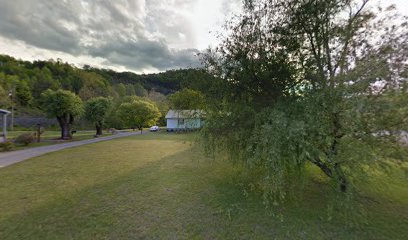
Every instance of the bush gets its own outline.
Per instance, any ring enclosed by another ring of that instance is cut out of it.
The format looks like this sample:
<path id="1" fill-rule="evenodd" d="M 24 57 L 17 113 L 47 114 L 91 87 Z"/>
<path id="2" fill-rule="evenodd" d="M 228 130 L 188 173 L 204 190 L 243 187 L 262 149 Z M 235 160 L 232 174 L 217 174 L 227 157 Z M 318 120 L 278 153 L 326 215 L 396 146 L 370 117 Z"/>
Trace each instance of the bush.
<path id="1" fill-rule="evenodd" d="M 113 134 L 117 134 L 117 130 L 115 128 L 111 128 L 107 130 L 107 132 Z"/>
<path id="2" fill-rule="evenodd" d="M 31 133 L 26 133 L 19 135 L 14 141 L 15 143 L 24 145 L 25 146 L 29 145 L 30 143 L 34 142 L 35 138 L 35 134 Z"/>
<path id="3" fill-rule="evenodd" d="M 10 151 L 13 149 L 14 145 L 11 141 L 8 141 L 4 142 L 0 142 L 0 150 L 1 152 Z"/>

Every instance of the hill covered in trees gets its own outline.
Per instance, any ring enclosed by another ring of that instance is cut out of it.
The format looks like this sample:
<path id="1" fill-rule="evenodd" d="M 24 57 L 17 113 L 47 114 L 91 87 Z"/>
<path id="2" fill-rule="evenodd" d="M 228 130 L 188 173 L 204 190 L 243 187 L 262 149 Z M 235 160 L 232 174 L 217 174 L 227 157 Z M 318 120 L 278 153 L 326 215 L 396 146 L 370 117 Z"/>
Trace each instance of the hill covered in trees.
<path id="1" fill-rule="evenodd" d="M 136 74 L 132 72 L 118 72 L 108 69 L 100 69 L 91 67 L 87 64 L 82 68 L 78 68 L 73 65 L 60 60 L 36 61 L 32 62 L 19 60 L 7 55 L 0 55 L 0 84 L 4 91 L 11 91 L 12 88 L 17 87 L 16 91 L 20 93 L 24 90 L 28 90 L 34 98 L 40 95 L 46 89 L 61 88 L 72 91 L 78 94 L 82 94 L 85 99 L 87 94 L 100 95 L 109 94 L 115 96 L 115 94 L 120 95 L 124 92 L 128 95 L 132 95 L 134 91 L 136 95 L 144 95 L 151 91 L 156 91 L 165 95 L 178 91 L 182 86 L 187 84 L 200 71 L 195 69 L 188 69 L 170 70 L 162 73 L 146 74 Z M 23 104 L 27 102 L 19 98 Z"/>
<path id="2" fill-rule="evenodd" d="M 96 97 L 107 97 L 118 103 L 127 97 L 132 96 L 144 97 L 155 103 L 163 114 L 169 109 L 167 95 L 174 93 L 184 88 L 199 88 L 203 79 L 207 79 L 208 75 L 203 70 L 197 69 L 188 69 L 170 70 L 162 73 L 146 74 L 138 74 L 131 72 L 118 72 L 108 69 L 101 69 L 90 67 L 88 64 L 80 68 L 61 60 L 36 61 L 32 62 L 20 60 L 10 56 L 4 55 L 0 55 L 0 108 L 9 109 L 13 106 L 17 110 L 15 115 L 35 116 L 44 115 L 40 107 L 41 94 L 49 89 L 54 90 L 61 89 L 71 91 L 80 97 L 84 102 Z"/>

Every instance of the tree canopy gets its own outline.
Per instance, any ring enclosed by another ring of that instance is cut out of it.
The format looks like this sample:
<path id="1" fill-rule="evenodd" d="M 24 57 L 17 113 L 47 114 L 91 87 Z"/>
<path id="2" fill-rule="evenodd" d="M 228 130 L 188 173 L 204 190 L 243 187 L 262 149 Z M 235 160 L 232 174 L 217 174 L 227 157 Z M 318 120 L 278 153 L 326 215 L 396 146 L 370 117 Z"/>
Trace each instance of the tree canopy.
<path id="1" fill-rule="evenodd" d="M 42 109 L 46 112 L 49 117 L 56 117 L 60 125 L 61 129 L 61 139 L 67 139 L 71 138 L 71 127 L 74 122 L 75 117 L 82 115 L 84 111 L 83 106 L 82 100 L 76 95 L 72 92 L 64 90 L 53 90 L 49 89 L 41 94 L 41 103 Z"/>
<path id="2" fill-rule="evenodd" d="M 129 127 L 133 128 L 137 128 L 142 131 L 143 127 L 147 127 L 155 124 L 161 115 L 159 110 L 155 104 L 147 100 L 138 99 L 140 100 L 135 99 L 135 100 L 129 102 L 125 102 L 120 105 L 118 111 L 118 115 L 125 124 Z"/>
<path id="3" fill-rule="evenodd" d="M 186 88 L 173 94 L 168 97 L 170 105 L 171 108 L 176 109 L 202 109 L 204 106 L 204 96 L 201 92 L 197 91 Z"/>
<path id="4" fill-rule="evenodd" d="M 217 94 L 211 93 L 213 100 L 209 105 L 203 135 L 207 150 L 226 153 L 236 162 L 240 162 L 257 173 L 256 180 L 262 187 L 266 202 L 277 204 L 288 199 L 288 195 L 294 187 L 301 185 L 299 181 L 309 163 L 316 166 L 328 177 L 339 192 L 351 193 L 356 182 L 361 181 L 374 169 L 384 167 L 388 161 L 399 163 L 406 160 L 406 149 L 398 142 L 400 132 L 406 129 L 408 108 L 405 84 L 407 80 L 403 73 L 408 59 L 406 22 L 398 25 L 390 7 L 381 12 L 367 6 L 368 1 L 327 0 L 306 1 L 296 0 L 282 1 L 246 0 L 244 13 L 228 26 L 228 34 L 219 47 L 204 54 L 204 61 L 210 74 L 218 79 L 212 82 L 217 88 Z"/>
<path id="5" fill-rule="evenodd" d="M 108 98 L 102 97 L 95 97 L 97 98 L 92 98 L 85 103 L 85 118 L 96 125 L 96 135 L 102 135 L 102 128 L 106 117 L 112 105 L 112 100 Z"/>

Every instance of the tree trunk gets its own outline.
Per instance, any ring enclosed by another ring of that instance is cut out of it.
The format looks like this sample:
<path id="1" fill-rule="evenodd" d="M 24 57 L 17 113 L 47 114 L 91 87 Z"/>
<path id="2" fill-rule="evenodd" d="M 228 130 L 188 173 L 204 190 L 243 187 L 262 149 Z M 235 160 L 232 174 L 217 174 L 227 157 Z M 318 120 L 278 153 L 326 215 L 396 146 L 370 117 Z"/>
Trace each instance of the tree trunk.
<path id="1" fill-rule="evenodd" d="M 100 123 L 96 123 L 96 135 L 99 135 L 97 136 L 102 135 L 103 135 L 102 128 L 102 124 Z"/>
<path id="2" fill-rule="evenodd" d="M 342 132 L 342 126 L 339 119 L 340 118 L 339 113 L 340 112 L 336 112 L 334 113 L 333 114 L 333 130 L 332 134 L 334 138 L 331 148 L 329 159 L 332 159 L 333 167 L 333 171 L 332 171 L 339 182 L 340 191 L 342 192 L 346 192 L 347 190 L 347 181 L 343 171 L 338 163 L 334 162 L 334 156 L 338 155 L 337 146 L 340 140 L 344 135 Z"/>
<path id="3" fill-rule="evenodd" d="M 348 183 L 343 171 L 337 163 L 334 164 L 334 167 L 332 167 L 328 164 L 323 162 L 319 159 L 317 159 L 311 162 L 314 164 L 318 167 L 330 178 L 336 178 L 339 182 L 339 188 L 341 192 L 346 192 L 348 188 Z"/>
<path id="4" fill-rule="evenodd" d="M 61 125 L 61 139 L 68 140 L 68 139 L 72 139 L 71 131 L 71 127 L 69 123 L 64 123 L 62 124 Z"/>
<path id="5" fill-rule="evenodd" d="M 341 192 L 346 192 L 348 187 L 348 183 L 343 171 L 338 164 L 335 164 L 334 166 L 334 170 L 338 179 L 339 183 L 339 185 Z"/>
<path id="6" fill-rule="evenodd" d="M 319 158 L 312 161 L 315 165 L 319 167 L 328 177 L 336 179 L 339 183 L 339 188 L 341 192 L 346 192 L 348 188 L 348 183 L 345 175 L 339 164 L 335 162 L 335 157 L 338 153 L 337 148 L 338 143 L 343 136 L 344 135 L 341 131 L 341 125 L 339 121 L 339 113 L 333 113 L 333 132 L 331 133 L 333 137 L 333 141 L 330 148 L 326 153 L 327 159 L 328 157 L 328 162 L 324 162 Z"/>
<path id="7" fill-rule="evenodd" d="M 65 140 L 72 139 L 71 130 L 71 124 L 68 116 L 64 116 L 62 117 L 57 117 L 61 130 L 61 139 Z"/>

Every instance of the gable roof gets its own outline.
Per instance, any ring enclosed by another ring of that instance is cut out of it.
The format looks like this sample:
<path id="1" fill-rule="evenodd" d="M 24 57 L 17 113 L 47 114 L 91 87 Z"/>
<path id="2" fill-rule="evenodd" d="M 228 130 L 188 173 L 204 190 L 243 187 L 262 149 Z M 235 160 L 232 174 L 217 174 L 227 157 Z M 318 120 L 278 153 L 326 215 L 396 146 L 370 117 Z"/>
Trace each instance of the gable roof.
<path id="1" fill-rule="evenodd" d="M 200 118 L 204 116 L 204 114 L 203 110 L 169 110 L 165 117 L 167 119 L 185 119 Z"/>
<path id="2" fill-rule="evenodd" d="M 12 112 L 2 109 L 0 109 L 0 114 L 5 114 L 6 115 L 11 113 Z"/>

